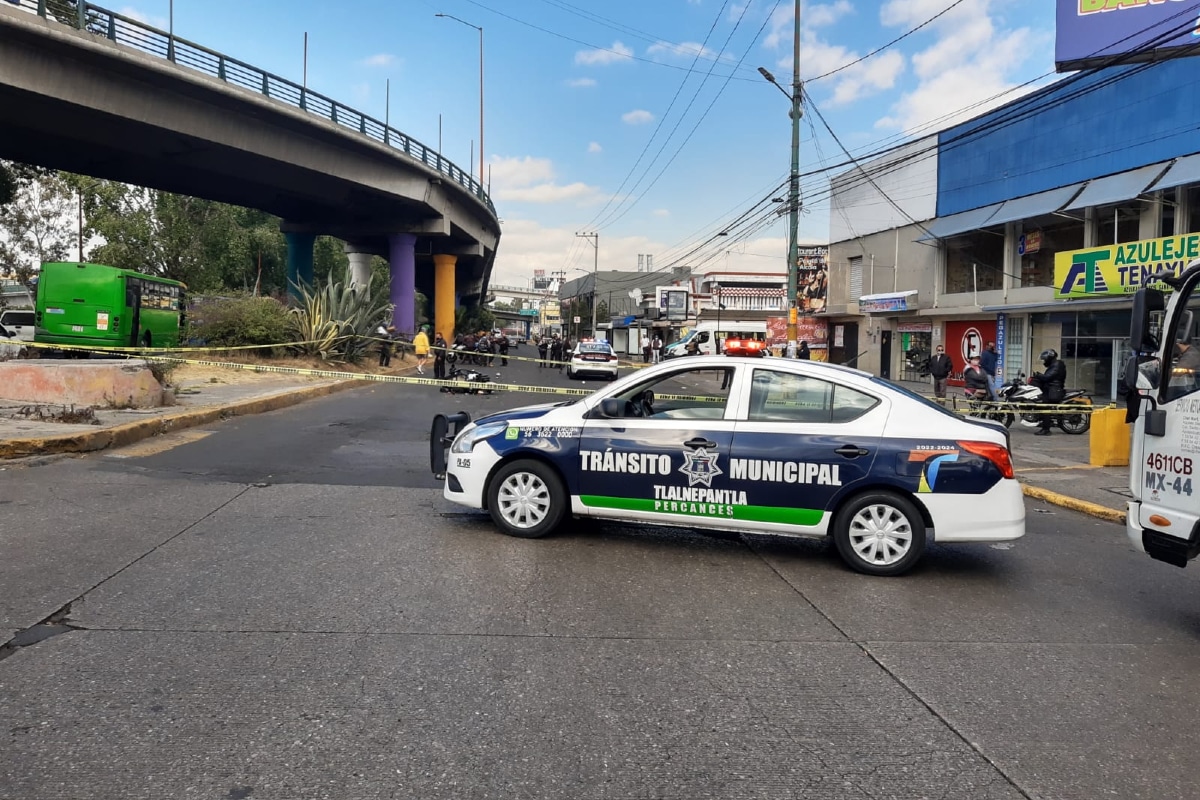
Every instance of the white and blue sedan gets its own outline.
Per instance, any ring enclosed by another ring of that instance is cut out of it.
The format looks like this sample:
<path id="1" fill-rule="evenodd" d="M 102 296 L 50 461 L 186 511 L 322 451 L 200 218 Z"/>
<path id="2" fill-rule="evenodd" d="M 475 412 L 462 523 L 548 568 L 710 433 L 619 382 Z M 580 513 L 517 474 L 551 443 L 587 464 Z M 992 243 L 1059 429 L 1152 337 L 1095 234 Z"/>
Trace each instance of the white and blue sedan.
<path id="1" fill-rule="evenodd" d="M 704 356 L 660 364 L 634 373 L 578 401 L 520 408 L 483 417 L 459 430 L 448 450 L 435 441 L 431 450 L 435 475 L 444 475 L 444 498 L 467 507 L 487 510 L 503 533 L 530 538 L 546 536 L 570 516 L 794 537 L 831 537 L 840 555 L 851 568 L 872 575 L 899 575 L 914 566 L 930 542 L 995 542 L 1019 539 L 1025 532 L 1023 496 L 1014 475 L 1006 431 L 993 423 L 963 418 L 900 387 L 857 370 L 810 361 Z"/>

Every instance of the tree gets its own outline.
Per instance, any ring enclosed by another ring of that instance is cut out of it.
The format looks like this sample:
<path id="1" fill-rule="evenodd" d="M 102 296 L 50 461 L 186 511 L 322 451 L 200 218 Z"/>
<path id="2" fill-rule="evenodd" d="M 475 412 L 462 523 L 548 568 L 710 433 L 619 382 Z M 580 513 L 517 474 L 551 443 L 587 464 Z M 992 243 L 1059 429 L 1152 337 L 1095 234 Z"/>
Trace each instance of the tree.
<path id="1" fill-rule="evenodd" d="M 74 200 L 70 185 L 56 173 L 9 164 L 6 169 L 13 190 L 10 202 L 0 205 L 0 261 L 11 265 L 20 273 L 29 271 L 44 262 L 65 260 L 76 237 L 74 222 Z"/>

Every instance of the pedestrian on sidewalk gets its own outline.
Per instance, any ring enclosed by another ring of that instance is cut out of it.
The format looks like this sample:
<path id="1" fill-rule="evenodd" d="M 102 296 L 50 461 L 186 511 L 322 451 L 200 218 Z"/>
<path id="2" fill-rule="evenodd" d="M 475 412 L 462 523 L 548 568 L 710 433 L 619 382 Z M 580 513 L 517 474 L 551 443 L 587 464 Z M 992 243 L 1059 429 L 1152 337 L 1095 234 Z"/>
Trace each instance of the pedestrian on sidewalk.
<path id="1" fill-rule="evenodd" d="M 427 331 L 428 326 L 421 326 L 413 340 L 413 346 L 417 361 L 417 370 L 418 374 L 424 374 L 424 366 L 428 359 L 430 347 Z"/>
<path id="2" fill-rule="evenodd" d="M 650 340 L 646 339 L 643 344 L 643 363 L 651 364 L 652 354 L 652 344 Z"/>
<path id="3" fill-rule="evenodd" d="M 395 336 L 395 326 L 387 326 L 382 322 L 377 328 L 375 332 L 375 336 L 378 340 L 379 360 L 379 367 L 385 367 L 390 366 L 393 349 L 393 343 Z"/>
<path id="4" fill-rule="evenodd" d="M 994 342 L 990 341 L 986 343 L 985 348 L 980 358 L 980 364 L 988 380 L 988 390 L 989 400 L 998 400 L 998 393 L 1003 383 L 1003 371 L 1000 365 Z"/>
<path id="5" fill-rule="evenodd" d="M 662 355 L 663 342 L 661 338 L 658 334 L 655 334 L 651 342 L 652 359 L 652 363 L 661 363 Z"/>
<path id="6" fill-rule="evenodd" d="M 963 377 L 966 393 L 969 399 L 977 400 L 987 399 L 990 395 L 989 377 L 983 368 L 981 356 L 972 356 L 964 370 Z"/>
<path id="7" fill-rule="evenodd" d="M 807 341 L 802 341 L 801 340 L 797 355 L 798 360 L 811 360 L 811 351 Z"/>
<path id="8" fill-rule="evenodd" d="M 946 353 L 943 346 L 938 345 L 929 363 L 929 372 L 933 381 L 934 395 L 938 402 L 944 403 L 946 396 L 946 391 L 948 380 L 953 368 L 953 362 Z"/>
<path id="9" fill-rule="evenodd" d="M 434 350 L 434 377 L 438 379 L 445 379 L 446 375 L 446 360 L 448 345 L 442 333 L 437 332 L 433 346 Z"/>

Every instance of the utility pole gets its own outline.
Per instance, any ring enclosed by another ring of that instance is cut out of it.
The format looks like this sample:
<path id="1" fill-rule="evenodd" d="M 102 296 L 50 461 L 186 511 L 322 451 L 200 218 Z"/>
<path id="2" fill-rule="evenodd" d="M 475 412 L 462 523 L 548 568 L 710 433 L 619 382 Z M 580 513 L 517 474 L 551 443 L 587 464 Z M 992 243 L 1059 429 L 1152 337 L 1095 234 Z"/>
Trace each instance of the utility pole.
<path id="1" fill-rule="evenodd" d="M 792 90 L 790 94 L 780 85 L 769 71 L 761 67 L 757 69 L 766 80 L 778 87 L 791 100 L 791 165 L 789 179 L 788 206 L 789 218 L 787 299 L 788 303 L 788 357 L 795 358 L 797 349 L 798 294 L 798 226 L 800 206 L 799 178 L 800 124 L 802 113 L 802 87 L 800 77 L 800 46 L 801 0 L 795 0 L 795 6 Z"/>
<path id="2" fill-rule="evenodd" d="M 597 285 L 598 263 L 598 232 L 588 233 L 582 233 L 576 232 L 577 237 L 589 239 L 593 245 L 594 249 L 594 259 L 593 278 L 591 290 L 591 310 L 592 314 L 591 325 L 591 335 L 595 339 L 597 327 Z"/>

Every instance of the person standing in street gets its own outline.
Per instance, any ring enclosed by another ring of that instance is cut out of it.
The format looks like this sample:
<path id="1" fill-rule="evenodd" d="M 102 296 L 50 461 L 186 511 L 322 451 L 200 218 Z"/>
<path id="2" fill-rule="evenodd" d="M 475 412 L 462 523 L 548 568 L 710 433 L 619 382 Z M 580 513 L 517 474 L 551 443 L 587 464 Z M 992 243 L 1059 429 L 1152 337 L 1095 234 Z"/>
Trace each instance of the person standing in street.
<path id="1" fill-rule="evenodd" d="M 988 341 L 980 358 L 980 365 L 987 378 L 989 399 L 995 401 L 998 397 L 998 393 L 1003 380 L 1003 371 L 1000 367 L 995 342 Z"/>
<path id="2" fill-rule="evenodd" d="M 542 369 L 546 367 L 548 358 L 549 344 L 545 336 L 540 336 L 536 344 L 538 353 L 538 368 Z"/>
<path id="3" fill-rule="evenodd" d="M 375 336 L 379 341 L 379 367 L 385 367 L 390 366 L 395 336 L 395 327 L 386 325 L 382 322 L 377 328 L 375 332 Z"/>
<path id="4" fill-rule="evenodd" d="M 508 367 L 509 342 L 506 334 L 501 333 L 498 339 L 498 349 L 501 360 L 501 366 Z"/>
<path id="5" fill-rule="evenodd" d="M 446 360 L 448 345 L 441 332 L 437 332 L 433 346 L 434 350 L 434 377 L 438 379 L 445 379 L 446 375 Z"/>
<path id="6" fill-rule="evenodd" d="M 651 363 L 652 355 L 652 343 L 648 338 L 643 341 L 643 363 Z"/>
<path id="7" fill-rule="evenodd" d="M 948 380 L 953 368 L 952 361 L 945 351 L 943 346 L 937 345 L 934 356 L 930 359 L 929 372 L 932 378 L 935 398 L 938 402 L 944 403 L 946 396 L 946 391 Z"/>
<path id="8" fill-rule="evenodd" d="M 797 355 L 798 359 L 803 360 L 811 360 L 811 352 L 807 341 L 801 341 L 799 347 Z"/>
<path id="9" fill-rule="evenodd" d="M 428 359 L 430 347 L 428 336 L 426 332 L 427 326 L 421 326 L 413 340 L 413 347 L 417 362 L 417 370 L 418 374 L 424 374 L 424 366 Z"/>
<path id="10" fill-rule="evenodd" d="M 963 377 L 967 398 L 974 400 L 983 400 L 990 396 L 990 388 L 989 377 L 982 365 L 980 356 L 972 356 L 963 372 Z"/>
<path id="11" fill-rule="evenodd" d="M 661 362 L 663 342 L 661 338 L 658 334 L 655 334 L 651 342 L 652 363 L 656 364 Z"/>

